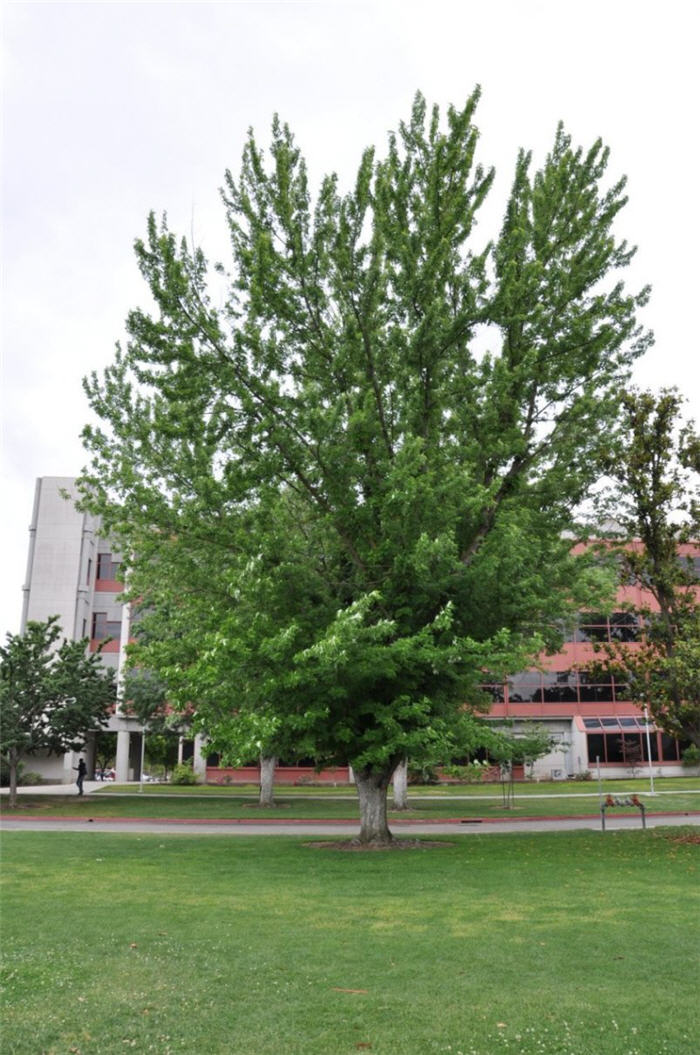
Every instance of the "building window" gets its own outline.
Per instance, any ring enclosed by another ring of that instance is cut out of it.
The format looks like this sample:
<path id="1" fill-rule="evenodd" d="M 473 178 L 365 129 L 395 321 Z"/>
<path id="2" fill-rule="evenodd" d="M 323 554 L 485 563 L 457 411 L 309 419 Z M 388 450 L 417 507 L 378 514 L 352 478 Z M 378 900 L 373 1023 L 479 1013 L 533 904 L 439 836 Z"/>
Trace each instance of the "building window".
<path id="1" fill-rule="evenodd" d="M 589 764 L 594 764 L 598 757 L 601 763 L 614 764 L 624 764 L 630 766 L 651 762 L 676 762 L 680 760 L 681 746 L 677 740 L 655 729 L 649 729 L 649 744 L 651 751 L 651 760 L 647 745 L 646 726 L 643 719 L 631 717 L 609 718 L 586 718 L 582 720 L 586 732 Z"/>
<path id="2" fill-rule="evenodd" d="M 613 679 L 611 675 L 601 672 L 581 671 L 579 675 L 579 694 L 580 702 L 613 702 Z"/>
<path id="3" fill-rule="evenodd" d="M 113 559 L 111 553 L 99 553 L 97 557 L 97 572 L 96 577 L 98 581 L 114 581 L 119 580 L 121 562 Z"/>
<path id="4" fill-rule="evenodd" d="M 121 620 L 108 620 L 106 612 L 95 612 L 92 616 L 91 638 L 97 641 L 101 641 L 110 638 L 119 641 L 121 636 Z"/>
<path id="5" fill-rule="evenodd" d="M 692 581 L 700 581 L 700 555 L 678 555 L 677 560 L 682 569 Z"/>
<path id="6" fill-rule="evenodd" d="M 633 642 L 639 639 L 640 628 L 638 618 L 635 614 L 628 612 L 614 612 L 608 617 L 602 614 L 589 612 L 580 614 L 578 627 L 574 632 L 572 641 L 581 642 L 605 643 L 612 642 Z"/>
<path id="7" fill-rule="evenodd" d="M 526 703 L 537 703 L 541 704 L 612 703 L 615 698 L 622 700 L 628 698 L 628 686 L 621 681 L 616 687 L 613 677 L 605 672 L 591 671 L 548 671 L 542 672 L 529 670 L 512 675 L 507 681 L 508 701 L 513 704 Z M 493 685 L 484 685 L 483 689 L 495 702 L 504 700 L 503 689 Z"/>
<path id="8" fill-rule="evenodd" d="M 515 675 L 508 680 L 509 699 L 513 702 L 542 702 L 542 677 L 539 671 L 525 671 Z"/>
<path id="9" fill-rule="evenodd" d="M 577 703 L 577 674 L 568 670 L 561 672 L 544 672 L 542 676 L 543 686 L 543 697 L 545 703 Z"/>

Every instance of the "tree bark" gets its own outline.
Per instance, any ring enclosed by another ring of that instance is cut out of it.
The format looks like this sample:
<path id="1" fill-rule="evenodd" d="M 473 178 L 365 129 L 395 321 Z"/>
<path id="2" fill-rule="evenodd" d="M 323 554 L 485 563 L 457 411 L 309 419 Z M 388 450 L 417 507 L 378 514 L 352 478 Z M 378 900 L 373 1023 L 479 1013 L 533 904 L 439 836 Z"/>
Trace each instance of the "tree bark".
<path id="1" fill-rule="evenodd" d="M 396 810 L 408 810 L 408 759 L 404 757 L 394 771 L 392 779 L 393 789 L 393 805 Z"/>
<path id="2" fill-rule="evenodd" d="M 9 787 L 9 804 L 10 808 L 15 808 L 17 804 L 18 768 L 18 753 L 15 748 L 11 748 L 8 756 L 10 782 Z"/>
<path id="3" fill-rule="evenodd" d="M 274 777 L 276 765 L 278 760 L 275 756 L 260 755 L 260 786 L 259 805 L 262 807 L 270 807 L 274 806 Z"/>
<path id="4" fill-rule="evenodd" d="M 388 846 L 392 841 L 392 836 L 387 823 L 387 790 L 394 766 L 381 772 L 368 769 L 354 771 L 359 800 L 361 828 L 358 840 L 361 845 Z"/>

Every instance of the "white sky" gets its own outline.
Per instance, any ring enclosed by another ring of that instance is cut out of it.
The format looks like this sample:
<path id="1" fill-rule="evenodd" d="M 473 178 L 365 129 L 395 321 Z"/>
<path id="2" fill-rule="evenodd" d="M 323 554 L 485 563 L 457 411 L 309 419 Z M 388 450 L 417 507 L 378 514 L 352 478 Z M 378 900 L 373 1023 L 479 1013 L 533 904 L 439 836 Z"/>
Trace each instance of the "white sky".
<path id="1" fill-rule="evenodd" d="M 651 282 L 654 297 L 643 319 L 656 333 L 656 347 L 637 368 L 636 381 L 645 386 L 677 385 L 689 398 L 691 411 L 700 418 L 700 376 L 696 330 L 699 230 L 697 125 L 699 76 L 692 0 L 591 0 L 577 4 L 554 0 L 377 0 L 373 2 L 261 0 L 239 3 L 36 3 L 5 0 L 3 7 L 3 71 L 2 386 L 3 494 L 1 524 L 0 638 L 19 627 L 34 482 L 39 475 L 77 475 L 85 461 L 78 434 L 88 415 L 80 378 L 110 361 L 128 310 L 145 298 L 131 248 L 150 210 L 167 211 L 172 230 L 195 237 L 213 259 L 226 258 L 226 238 L 218 192 L 227 166 L 236 171 L 247 127 L 253 125 L 264 144 L 273 111 L 289 122 L 316 176 L 331 169 L 349 181 L 364 145 L 385 146 L 387 131 L 408 115 L 415 90 L 420 89 L 430 102 L 461 104 L 478 82 L 484 91 L 476 122 L 482 131 L 480 161 L 496 165 L 499 178 L 491 196 L 494 224 L 499 218 L 518 146 L 532 147 L 539 162 L 550 146 L 558 119 L 585 147 L 600 135 L 611 148 L 611 173 L 628 175 L 630 201 L 617 230 L 640 248 L 627 280 L 632 289 Z"/>

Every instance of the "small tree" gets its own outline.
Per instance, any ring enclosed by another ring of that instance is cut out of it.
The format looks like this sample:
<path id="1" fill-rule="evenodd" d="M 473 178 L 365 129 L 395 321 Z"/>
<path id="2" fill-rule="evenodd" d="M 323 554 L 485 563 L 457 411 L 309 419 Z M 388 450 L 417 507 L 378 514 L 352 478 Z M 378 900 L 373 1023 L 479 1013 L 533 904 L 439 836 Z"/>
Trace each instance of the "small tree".
<path id="1" fill-rule="evenodd" d="M 166 687 L 160 676 L 152 670 L 139 667 L 133 667 L 128 670 L 124 679 L 122 709 L 138 718 L 142 725 L 142 735 L 146 740 L 144 753 L 153 762 L 163 765 L 165 772 L 177 762 L 177 739 L 187 723 L 182 714 L 172 708 L 168 700 Z"/>
<path id="2" fill-rule="evenodd" d="M 17 772 L 20 756 L 43 750 L 57 753 L 83 748 L 88 732 L 97 731 L 106 723 L 110 706 L 115 703 L 116 689 L 113 671 L 104 667 L 98 653 L 86 654 L 87 640 L 63 642 L 56 648 L 61 632 L 57 617 L 53 616 L 45 622 L 29 622 L 23 635 L 8 634 L 6 644 L 0 647 L 0 718 L 2 729 L 2 752 L 10 771 L 10 806 L 16 806 Z"/>
<path id="3" fill-rule="evenodd" d="M 611 645 L 604 648 L 608 666 L 628 683 L 630 697 L 641 706 L 646 706 L 657 725 L 670 735 L 700 745 L 700 579 L 692 557 L 692 544 L 700 541 L 700 440 L 691 423 L 681 421 L 682 397 L 674 390 L 663 390 L 658 397 L 649 392 L 632 391 L 621 397 L 626 427 L 614 449 L 608 470 L 621 487 L 614 496 L 616 516 L 625 532 L 619 554 L 623 582 L 635 581 L 648 592 L 652 600 L 644 609 L 644 639 L 638 647 Z"/>
<path id="4" fill-rule="evenodd" d="M 116 753 L 117 736 L 117 732 L 99 732 L 96 738 L 96 745 L 95 760 L 96 770 L 103 774 L 106 769 L 114 762 Z"/>

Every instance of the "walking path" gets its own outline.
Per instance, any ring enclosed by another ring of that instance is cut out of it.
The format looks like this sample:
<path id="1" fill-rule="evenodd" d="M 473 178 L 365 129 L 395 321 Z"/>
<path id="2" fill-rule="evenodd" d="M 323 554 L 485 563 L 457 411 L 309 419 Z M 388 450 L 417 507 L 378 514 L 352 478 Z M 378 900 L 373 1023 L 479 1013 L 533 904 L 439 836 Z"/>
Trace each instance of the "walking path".
<path id="1" fill-rule="evenodd" d="M 352 838 L 359 832 L 359 823 L 353 819 L 318 820 L 241 818 L 233 819 L 185 819 L 40 817 L 1 816 L 0 829 L 6 831 L 119 832 L 165 834 L 336 836 L 342 834 Z M 600 813 L 574 817 L 460 818 L 427 821 L 408 818 L 392 819 L 391 827 L 398 836 L 483 834 L 556 831 L 601 830 Z M 675 813 L 658 811 L 645 817 L 647 827 L 692 825 L 700 827 L 700 811 Z M 611 831 L 641 828 L 641 816 L 636 812 L 630 813 L 607 812 L 606 830 Z M 73 785 L 61 784 L 19 788 L 18 795 L 77 796 Z M 414 798 L 459 801 L 482 799 L 498 799 L 502 796 L 438 795 L 432 796 L 423 794 Z M 527 798 L 568 798 L 576 795 L 597 798 L 599 792 L 527 794 Z M 83 788 L 88 796 L 105 787 L 104 782 L 86 781 Z M 135 783 L 130 790 L 121 793 L 133 795 L 140 784 Z M 340 795 L 323 799 L 346 799 L 355 796 Z M 659 791 L 654 797 L 676 793 L 672 791 Z M 211 799 L 212 795 L 198 795 L 198 799 Z M 651 805 L 647 793 L 639 792 L 645 795 L 647 807 Z M 683 794 L 700 794 L 686 789 Z M 180 796 L 164 793 L 169 799 Z M 110 791 L 109 798 L 121 794 Z M 150 797 L 164 797 L 160 792 Z M 293 798 L 305 798 L 300 793 Z M 662 801 L 654 804 L 661 808 Z M 4 787 L 0 793 L 8 793 Z"/>
<path id="2" fill-rule="evenodd" d="M 111 790 L 111 782 L 84 781 L 84 790 L 87 795 L 104 790 L 106 798 L 130 796 L 136 793 L 155 798 L 183 798 L 181 793 L 158 790 L 149 791 L 149 783 L 132 782 L 128 785 L 119 785 L 120 790 Z M 465 794 L 437 793 L 410 793 L 409 797 L 414 800 L 442 801 L 494 801 L 502 799 L 502 792 L 491 794 Z M 68 796 L 76 794 L 74 784 L 59 784 L 22 787 L 17 788 L 18 795 L 51 795 Z M 320 798 L 324 801 L 357 801 L 357 796 L 354 791 L 317 795 L 301 792 L 281 786 L 275 790 L 283 797 L 288 790 L 292 799 Z M 518 796 L 520 802 L 531 799 L 589 798 L 597 799 L 601 796 L 598 790 L 581 792 L 528 792 Z M 219 793 L 198 794 L 194 788 L 185 797 L 208 801 L 214 798 L 249 798 L 256 793 L 250 790 L 242 791 L 222 787 Z M 654 790 L 654 797 L 680 794 L 678 790 Z M 700 795 L 700 789 L 682 788 L 682 795 Z M 636 794 L 648 797 L 652 792 L 640 789 Z M 4 787 L 0 789 L 0 795 L 8 794 L 8 788 Z M 626 790 L 620 794 L 631 795 L 632 791 Z M 609 794 L 607 788 L 603 795 Z"/>
<path id="3" fill-rule="evenodd" d="M 265 835 L 354 837 L 359 831 L 359 824 L 352 820 L 314 821 L 296 820 L 226 820 L 115 818 L 111 819 L 29 818 L 4 818 L 0 823 L 0 830 L 7 831 L 119 832 L 179 835 L 221 835 L 236 836 Z M 601 830 L 600 817 L 457 820 L 429 822 L 393 819 L 390 826 L 397 836 L 490 834 L 588 830 Z M 700 814 L 647 815 L 647 827 L 691 825 L 700 826 Z M 641 821 L 638 815 L 607 814 L 606 831 L 640 829 Z"/>

